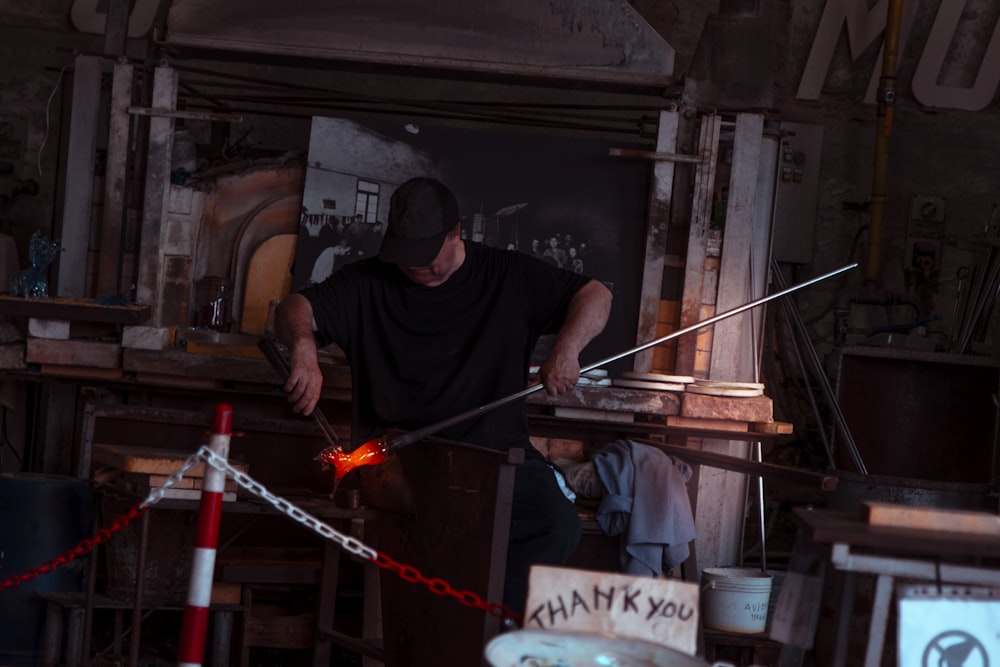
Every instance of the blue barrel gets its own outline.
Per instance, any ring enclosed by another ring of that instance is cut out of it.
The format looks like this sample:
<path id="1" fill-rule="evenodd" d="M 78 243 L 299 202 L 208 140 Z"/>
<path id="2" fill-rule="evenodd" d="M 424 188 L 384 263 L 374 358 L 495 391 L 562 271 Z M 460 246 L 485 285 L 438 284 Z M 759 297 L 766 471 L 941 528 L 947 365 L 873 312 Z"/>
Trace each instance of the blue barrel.
<path id="1" fill-rule="evenodd" d="M 0 581 L 23 573 L 65 553 L 92 533 L 92 495 L 87 483 L 76 478 L 30 473 L 0 474 Z M 0 665 L 37 665 L 41 656 L 46 601 L 37 595 L 42 592 L 79 592 L 83 590 L 88 558 L 76 558 L 69 564 L 16 587 L 0 590 Z"/>

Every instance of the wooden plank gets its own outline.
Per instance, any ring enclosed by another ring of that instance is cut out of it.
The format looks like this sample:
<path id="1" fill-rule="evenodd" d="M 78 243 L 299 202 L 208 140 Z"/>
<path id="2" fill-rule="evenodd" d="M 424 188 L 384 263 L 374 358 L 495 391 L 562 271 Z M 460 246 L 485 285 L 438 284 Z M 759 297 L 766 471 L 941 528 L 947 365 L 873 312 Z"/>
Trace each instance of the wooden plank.
<path id="1" fill-rule="evenodd" d="M 281 385 L 283 381 L 268 361 L 264 359 L 189 353 L 181 349 L 150 350 L 136 349 L 124 349 L 122 365 L 125 370 L 151 376 L 178 376 L 188 378 L 205 378 L 214 380 Z M 350 369 L 346 364 L 321 362 L 325 388 L 338 389 L 350 387 Z"/>
<path id="2" fill-rule="evenodd" d="M 265 358 L 258 346 L 245 344 L 244 345 L 195 341 L 188 340 L 184 342 L 184 350 L 191 354 L 225 356 L 259 359 Z"/>
<path id="3" fill-rule="evenodd" d="M 172 160 L 174 125 L 173 118 L 151 117 L 149 123 L 149 144 L 147 155 L 142 224 L 140 236 L 139 263 L 137 286 L 137 297 L 141 302 L 155 305 L 150 319 L 154 325 L 173 324 L 177 322 L 161 322 L 162 306 L 160 290 L 162 259 L 161 253 L 161 230 L 164 226 L 168 208 L 170 175 Z M 173 110 L 176 106 L 179 77 L 177 71 L 169 67 L 161 66 L 154 70 L 152 107 Z"/>
<path id="4" fill-rule="evenodd" d="M 118 343 L 94 341 L 64 340 L 54 340 L 31 338 L 26 343 L 26 359 L 29 363 L 33 363 L 102 368 L 116 368 L 120 367 L 121 348 Z"/>
<path id="5" fill-rule="evenodd" d="M 99 56 L 76 55 L 73 66 L 71 100 L 72 113 L 68 133 L 63 206 L 54 238 L 58 238 L 61 250 L 53 266 L 55 275 L 48 293 L 65 297 L 83 297 L 86 289 L 86 269 L 93 204 L 95 156 L 100 119 L 102 60 Z"/>
<path id="6" fill-rule="evenodd" d="M 706 115 L 702 117 L 698 152 L 705 160 L 696 167 L 690 226 L 685 265 L 683 293 L 681 305 L 680 329 L 702 320 L 702 307 L 708 294 L 712 294 L 710 303 L 714 303 L 714 290 L 705 286 L 706 279 L 714 284 L 710 274 L 714 272 L 707 260 L 707 252 L 709 225 L 712 210 L 717 164 L 718 147 L 721 128 L 721 118 L 716 115 Z M 695 375 L 695 354 L 697 343 L 695 336 L 688 335 L 677 338 L 676 374 Z"/>
<path id="7" fill-rule="evenodd" d="M 666 422 L 668 426 L 693 429 L 729 432 L 746 432 L 750 430 L 747 421 L 738 421 L 718 419 L 708 419 L 692 418 L 681 416 L 673 415 L 667 417 Z"/>
<path id="8" fill-rule="evenodd" d="M 944 509 L 901 505 L 874 501 L 862 501 L 860 511 L 862 519 L 871 526 L 879 526 L 1000 536 L 1000 516 L 982 511 Z"/>
<path id="9" fill-rule="evenodd" d="M 93 460 L 111 466 L 128 473 L 142 473 L 160 475 L 171 475 L 182 466 L 188 457 L 196 452 L 196 448 L 189 451 L 180 451 L 166 448 L 103 444 L 94 444 L 93 449 Z M 184 475 L 193 477 L 204 477 L 205 463 L 200 463 Z M 230 466 L 243 472 L 249 472 L 248 464 L 230 460 Z"/>
<path id="10" fill-rule="evenodd" d="M 41 364 L 40 371 L 42 375 L 66 377 L 71 377 L 79 379 L 101 379 L 110 380 L 122 378 L 124 374 L 121 368 L 97 368 L 89 366 L 69 365 Z"/>
<path id="11" fill-rule="evenodd" d="M 547 460 L 554 461 L 560 459 L 569 459 L 575 461 L 583 461 L 585 457 L 584 445 L 582 440 L 558 438 L 552 438 L 536 436 L 531 436 L 529 439 L 533 447 L 543 454 Z"/>
<path id="12" fill-rule="evenodd" d="M 681 394 L 681 408 L 679 414 L 686 417 L 709 419 L 718 419 L 737 420 L 751 422 L 768 422 L 773 421 L 773 401 L 768 397 L 764 396 L 741 398 L 717 397 L 687 392 Z"/>
<path id="13" fill-rule="evenodd" d="M 250 359 L 235 357 L 222 357 L 214 355 L 190 354 L 180 349 L 167 349 L 160 351 L 133 349 L 125 349 L 123 353 L 123 366 L 126 371 L 166 376 L 174 375 L 190 378 L 205 378 L 215 380 L 233 380 L 263 383 L 277 385 L 282 383 L 277 373 L 265 359 Z"/>
<path id="14" fill-rule="evenodd" d="M 769 421 L 761 422 L 750 422 L 750 430 L 755 432 L 782 435 L 792 434 L 794 431 L 794 426 L 790 423 L 775 421 Z"/>
<path id="15" fill-rule="evenodd" d="M 131 124 L 128 108 L 132 98 L 133 65 L 126 63 L 116 63 L 113 70 L 108 137 L 107 159 L 105 173 L 103 207 L 100 237 L 97 295 L 119 294 L 119 280 L 122 266 L 121 249 L 122 230 L 125 218 L 127 173 L 130 151 L 128 146 Z"/>
<path id="16" fill-rule="evenodd" d="M 226 385 L 224 381 L 207 378 L 195 378 L 179 375 L 138 372 L 135 375 L 137 381 L 148 384 L 190 388 L 195 389 L 213 389 L 222 388 Z"/>
<path id="17" fill-rule="evenodd" d="M 656 328 L 662 295 L 664 258 L 666 250 L 666 240 L 670 217 L 674 175 L 674 161 L 662 160 L 654 162 L 653 168 L 646 241 L 636 342 L 639 346 L 656 338 Z M 676 150 L 679 122 L 679 112 L 660 111 L 659 118 L 656 151 L 661 152 L 672 152 Z M 647 349 L 636 354 L 633 363 L 633 370 L 645 372 L 652 369 L 653 349 Z"/>
<path id="18" fill-rule="evenodd" d="M 716 312 L 725 312 L 765 295 L 768 267 L 767 253 L 758 254 L 757 235 L 770 240 L 769 224 L 755 224 L 758 174 L 761 170 L 760 161 L 764 118 L 758 114 L 737 114 L 722 251 L 718 278 Z M 753 309 L 714 324 L 712 351 L 709 378 L 739 381 L 757 381 L 756 363 L 761 343 L 762 309 Z"/>
<path id="19" fill-rule="evenodd" d="M 97 303 L 95 299 L 63 297 L 52 297 L 45 299 L 37 299 L 0 295 L 0 314 L 43 319 L 55 319 L 98 322 L 107 322 L 123 324 L 139 324 L 147 320 L 150 315 L 149 305 L 106 305 Z"/>
<path id="20" fill-rule="evenodd" d="M 680 392 L 651 391 L 623 388 L 577 386 L 558 396 L 549 396 L 541 390 L 526 397 L 526 402 L 530 404 L 583 408 L 633 413 L 663 415 L 680 414 Z"/>
<path id="21" fill-rule="evenodd" d="M 143 473 L 126 473 L 124 476 L 126 481 L 149 488 L 163 487 L 169 478 L 169 475 L 159 475 Z M 203 488 L 203 482 L 204 478 L 185 475 L 185 477 L 177 482 L 171 485 L 171 489 L 190 489 L 199 490 Z M 235 480 L 227 479 L 224 483 L 224 491 L 237 491 L 238 486 Z"/>

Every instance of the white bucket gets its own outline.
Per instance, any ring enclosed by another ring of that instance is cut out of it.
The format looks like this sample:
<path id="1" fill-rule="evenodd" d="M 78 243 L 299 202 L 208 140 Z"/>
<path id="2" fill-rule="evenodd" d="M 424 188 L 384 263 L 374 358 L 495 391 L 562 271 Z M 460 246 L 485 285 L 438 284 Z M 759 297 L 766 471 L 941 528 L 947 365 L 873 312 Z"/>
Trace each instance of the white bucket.
<path id="1" fill-rule="evenodd" d="M 758 569 L 730 567 L 706 568 L 702 573 L 702 590 L 701 595 L 703 623 L 704 627 L 734 633 L 760 633 L 766 629 L 769 601 L 772 583 L 772 575 Z"/>

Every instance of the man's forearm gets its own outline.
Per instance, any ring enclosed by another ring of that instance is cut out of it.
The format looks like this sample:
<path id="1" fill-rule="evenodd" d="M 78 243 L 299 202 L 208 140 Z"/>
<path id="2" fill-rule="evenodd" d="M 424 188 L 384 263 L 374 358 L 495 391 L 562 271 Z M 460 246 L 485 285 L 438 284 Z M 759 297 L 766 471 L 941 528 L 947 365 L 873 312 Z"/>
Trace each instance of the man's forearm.
<path id="1" fill-rule="evenodd" d="M 278 336 L 289 348 L 289 358 L 290 372 L 284 387 L 294 411 L 307 415 L 311 414 L 321 395 L 323 384 L 323 377 L 318 363 L 317 346 L 314 334 L 315 322 L 311 304 L 306 298 L 298 294 L 292 294 L 285 298 L 279 306 L 276 315 L 275 331 Z"/>
<path id="2" fill-rule="evenodd" d="M 604 329 L 610 313 L 612 298 L 610 290 L 597 280 L 591 280 L 575 294 L 569 305 L 565 319 L 556 336 L 553 347 L 561 352 L 578 357 L 583 348 Z"/>
<path id="3" fill-rule="evenodd" d="M 291 294 L 282 301 L 277 310 L 275 320 L 275 333 L 282 342 L 290 348 L 294 348 L 306 341 L 315 346 L 314 332 L 316 327 L 311 305 L 306 298 L 298 294 Z"/>

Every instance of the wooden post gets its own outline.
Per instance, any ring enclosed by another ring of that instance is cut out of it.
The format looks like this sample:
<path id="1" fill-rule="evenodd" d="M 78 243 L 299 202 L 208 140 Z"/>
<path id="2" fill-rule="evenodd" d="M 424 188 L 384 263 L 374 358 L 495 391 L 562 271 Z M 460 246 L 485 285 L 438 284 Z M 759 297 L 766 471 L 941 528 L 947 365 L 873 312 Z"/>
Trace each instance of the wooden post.
<path id="1" fill-rule="evenodd" d="M 168 206 L 174 130 L 174 119 L 168 116 L 152 116 L 150 120 L 141 236 L 137 291 L 138 302 L 151 306 L 150 325 L 157 326 L 163 324 L 162 301 L 159 288 L 163 263 L 160 251 L 161 230 L 166 221 Z M 152 104 L 154 108 L 175 109 L 179 79 L 176 70 L 166 66 L 160 66 L 155 69 Z"/>
<path id="2" fill-rule="evenodd" d="M 54 236 L 58 238 L 61 250 L 54 264 L 54 275 L 48 294 L 64 297 L 85 297 L 87 256 L 89 247 L 93 199 L 95 150 L 100 106 L 101 60 L 98 56 L 76 56 L 74 63 L 71 109 L 72 109 L 66 160 L 64 197 L 61 218 L 55 226 Z"/>
<path id="3" fill-rule="evenodd" d="M 636 342 L 639 346 L 658 337 L 657 325 L 662 295 L 663 271 L 667 232 L 669 226 L 674 175 L 674 162 L 669 160 L 657 160 L 653 166 L 646 244 L 638 319 Z M 679 120 L 679 112 L 660 111 L 656 152 L 673 153 L 676 149 Z M 634 357 L 633 370 L 640 372 L 648 372 L 652 369 L 653 349 L 638 352 Z"/>
<path id="4" fill-rule="evenodd" d="M 739 114 L 736 120 L 728 198 L 715 301 L 717 311 L 723 312 L 741 303 L 765 296 L 769 259 L 770 215 L 757 216 L 758 183 L 762 165 L 763 117 L 757 114 Z M 697 549 L 699 570 L 705 567 L 734 565 L 740 562 L 744 522 L 747 476 L 738 472 L 702 469 L 697 482 L 697 498 L 714 499 L 710 502 L 697 502 L 695 506 L 696 525 L 700 526 Z M 755 309 L 717 323 L 712 334 L 708 375 L 712 380 L 757 381 L 757 363 L 763 318 L 761 309 Z M 749 456 L 749 443 L 744 441 L 704 438 L 701 447 L 703 451 L 744 458 Z"/>
<path id="5" fill-rule="evenodd" d="M 97 289 L 98 296 L 118 294 L 122 264 L 121 249 L 122 233 L 126 204 L 127 176 L 130 152 L 129 143 L 131 120 L 128 109 L 132 99 L 134 66 L 123 62 L 115 65 L 112 85 L 106 172 L 105 171 L 103 213 L 100 238 Z"/>
<path id="6" fill-rule="evenodd" d="M 685 271 L 680 327 L 684 328 L 715 315 L 714 301 L 716 290 L 717 269 L 708 255 L 708 238 L 714 192 L 721 121 L 718 115 L 706 115 L 702 119 L 698 153 L 705 159 L 696 167 L 693 199 Z M 708 370 L 706 361 L 698 357 L 697 352 L 703 347 L 698 343 L 711 333 L 704 331 L 692 336 L 686 336 L 678 340 L 677 349 L 676 372 L 681 375 L 695 375 L 705 378 Z"/>

